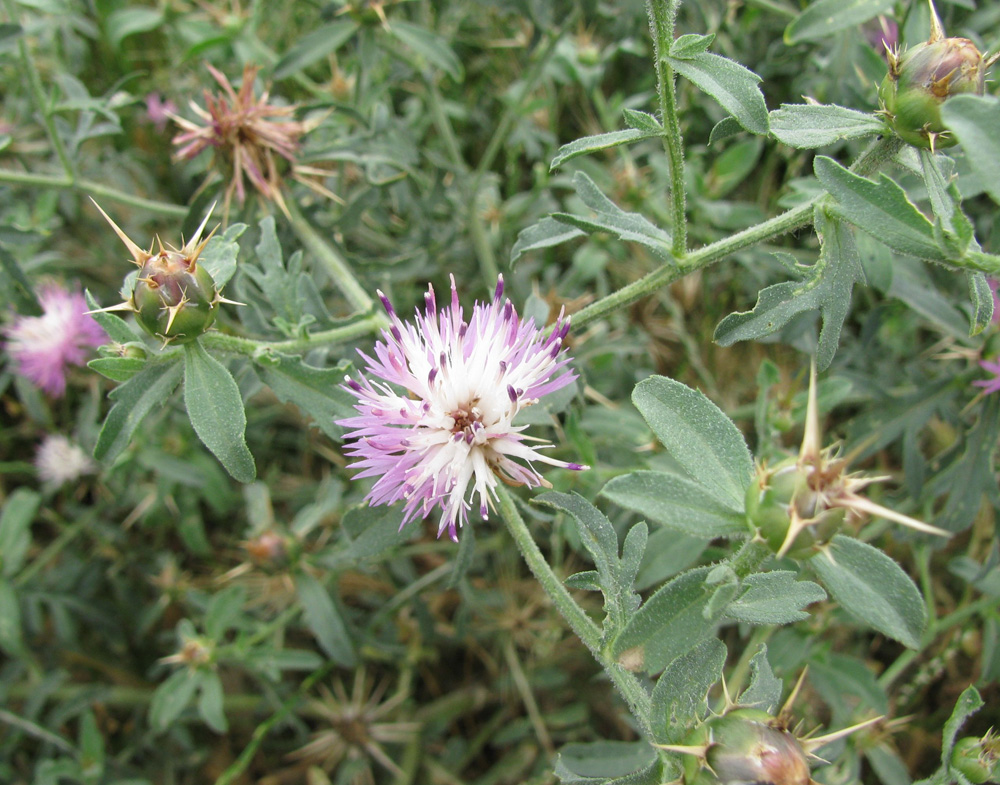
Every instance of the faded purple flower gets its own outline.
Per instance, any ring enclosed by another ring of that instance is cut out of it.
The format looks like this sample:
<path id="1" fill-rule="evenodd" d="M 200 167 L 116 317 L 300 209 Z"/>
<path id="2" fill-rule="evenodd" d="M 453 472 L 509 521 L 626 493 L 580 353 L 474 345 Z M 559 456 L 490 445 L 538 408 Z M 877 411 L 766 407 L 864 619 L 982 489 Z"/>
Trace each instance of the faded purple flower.
<path id="1" fill-rule="evenodd" d="M 77 445 L 61 434 L 52 434 L 45 437 L 36 452 L 35 464 L 38 475 L 43 482 L 55 486 L 59 486 L 78 480 L 81 476 L 95 472 L 97 467 L 93 460 Z"/>
<path id="2" fill-rule="evenodd" d="M 1000 391 L 1000 361 L 993 362 L 986 360 L 982 360 L 978 363 L 983 369 L 993 374 L 994 378 L 986 380 L 978 380 L 973 382 L 973 385 L 984 388 L 984 394 L 989 394 Z"/>
<path id="3" fill-rule="evenodd" d="M 66 365 L 81 365 L 85 362 L 88 348 L 99 346 L 107 341 L 105 333 L 87 312 L 88 307 L 82 294 L 77 291 L 68 291 L 57 285 L 49 285 L 40 289 L 38 298 L 43 310 L 42 316 L 18 316 L 11 325 L 3 330 L 7 338 L 5 348 L 14 361 L 18 372 L 44 391 L 57 398 L 64 394 L 66 383 Z"/>
<path id="4" fill-rule="evenodd" d="M 146 118 L 155 128 L 159 132 L 163 132 L 170 118 L 177 113 L 177 106 L 171 99 L 163 100 L 159 93 L 154 92 L 147 95 L 145 99 L 146 111 Z"/>
<path id="5" fill-rule="evenodd" d="M 570 320 L 562 315 L 547 338 L 529 320 L 521 321 L 510 301 L 503 299 L 503 278 L 499 278 L 492 303 L 476 303 L 470 319 L 465 322 L 452 276 L 451 304 L 438 311 L 432 286 L 425 295 L 425 311 L 416 311 L 413 324 L 401 321 L 382 292 L 379 296 L 392 322 L 375 348 L 376 359 L 362 353 L 368 374 L 383 381 L 346 379 L 346 389 L 358 398 L 357 415 L 337 423 L 352 430 L 345 437 L 354 440 L 344 451 L 357 460 L 349 467 L 362 470 L 357 477 L 377 477 L 366 499 L 374 506 L 405 500 L 403 525 L 440 507 L 439 537 L 446 529 L 454 541 L 476 496 L 481 516 L 486 519 L 498 479 L 513 485 L 550 486 L 531 463 L 538 462 L 579 471 L 588 467 L 549 458 L 538 451 L 550 444 L 527 445 L 528 441 L 540 441 L 521 434 L 526 426 L 513 424 L 519 411 L 577 378 L 567 366 L 570 358 L 562 351 Z M 384 382 L 403 388 L 403 395 Z"/>

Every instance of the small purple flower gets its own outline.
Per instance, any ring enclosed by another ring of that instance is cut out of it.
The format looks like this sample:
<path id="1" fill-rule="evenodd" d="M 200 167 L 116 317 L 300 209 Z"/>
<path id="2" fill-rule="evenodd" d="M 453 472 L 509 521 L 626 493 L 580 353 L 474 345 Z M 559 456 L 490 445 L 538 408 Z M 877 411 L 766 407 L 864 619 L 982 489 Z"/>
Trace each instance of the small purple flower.
<path id="1" fill-rule="evenodd" d="M 984 388 L 984 394 L 989 394 L 1000 391 L 1000 361 L 991 362 L 986 360 L 982 360 L 978 363 L 983 369 L 993 374 L 994 378 L 986 380 L 978 380 L 973 382 L 973 385 Z"/>
<path id="2" fill-rule="evenodd" d="M 107 340 L 105 333 L 87 312 L 88 307 L 82 294 L 77 291 L 70 292 L 57 285 L 50 285 L 40 289 L 38 298 L 43 310 L 42 316 L 23 316 L 15 318 L 13 324 L 3 330 L 8 339 L 4 347 L 14 361 L 17 371 L 38 387 L 54 397 L 59 397 L 64 393 L 66 384 L 66 365 L 81 365 L 85 362 L 88 349 L 104 344 Z"/>
<path id="3" fill-rule="evenodd" d="M 146 109 L 146 118 L 155 128 L 159 132 L 163 132 L 170 118 L 177 113 L 177 106 L 171 99 L 163 100 L 159 93 L 154 92 L 147 95 L 145 99 Z"/>
<path id="4" fill-rule="evenodd" d="M 345 437 L 354 440 L 344 451 L 357 460 L 349 467 L 362 470 L 357 476 L 377 478 L 366 499 L 374 506 L 405 500 L 403 525 L 417 517 L 426 518 L 436 506 L 442 511 L 437 534 L 446 531 L 457 542 L 457 527 L 465 525 L 472 500 L 478 496 L 480 515 L 486 519 L 498 479 L 514 485 L 551 487 L 531 464 L 535 461 L 578 471 L 587 467 L 546 457 L 538 451 L 549 444 L 526 445 L 526 441 L 541 441 L 521 434 L 527 426 L 512 423 L 519 411 L 577 378 L 567 366 L 570 358 L 562 351 L 570 320 L 561 314 L 550 335 L 543 335 L 531 320 L 521 321 L 510 301 L 503 299 L 503 280 L 500 276 L 492 303 L 476 303 L 469 321 L 464 320 L 453 276 L 450 304 L 438 311 L 432 286 L 425 295 L 425 311 L 416 310 L 414 324 L 401 322 L 383 293 L 378 292 L 392 324 L 375 347 L 375 359 L 359 351 L 366 362 L 368 374 L 384 381 L 346 379 L 346 389 L 358 398 L 358 415 L 337 423 L 352 430 Z M 403 395 L 384 382 L 403 388 Z"/>

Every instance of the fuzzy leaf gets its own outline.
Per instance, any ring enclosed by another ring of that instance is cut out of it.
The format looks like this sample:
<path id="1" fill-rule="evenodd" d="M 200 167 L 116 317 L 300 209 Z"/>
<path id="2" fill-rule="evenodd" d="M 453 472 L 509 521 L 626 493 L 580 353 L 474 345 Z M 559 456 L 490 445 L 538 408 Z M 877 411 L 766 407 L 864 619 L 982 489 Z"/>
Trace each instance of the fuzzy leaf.
<path id="1" fill-rule="evenodd" d="M 911 648 L 918 648 L 926 622 L 926 611 L 922 597 L 913 582 L 895 561 L 874 547 L 844 535 L 836 535 L 830 544 L 809 562 L 833 597 L 847 611 L 879 631 Z"/>
<path id="2" fill-rule="evenodd" d="M 878 183 L 852 173 L 832 159 L 818 155 L 814 161 L 814 170 L 822 185 L 837 200 L 836 213 L 889 247 L 906 254 L 934 261 L 948 261 L 947 255 L 942 252 L 935 240 L 932 224 L 908 199 L 904 190 L 886 175 L 880 173 Z"/>
<path id="3" fill-rule="evenodd" d="M 353 644 L 341 615 L 328 591 L 318 580 L 308 573 L 300 571 L 293 577 L 299 600 L 302 605 L 305 620 L 323 651 L 332 659 L 344 667 L 353 667 L 356 661 Z"/>
<path id="4" fill-rule="evenodd" d="M 112 313 L 104 312 L 97 312 L 90 315 L 113 341 L 122 344 L 134 342 L 143 342 L 144 338 L 120 317 Z M 90 310 L 96 311 L 101 307 L 93 297 L 88 289 L 83 294 Z"/>
<path id="5" fill-rule="evenodd" d="M 545 217 L 535 224 L 526 228 L 519 233 L 510 255 L 511 265 L 515 262 L 525 253 L 536 250 L 554 246 L 578 237 L 585 236 L 586 232 L 550 217 Z"/>
<path id="6" fill-rule="evenodd" d="M 11 578 L 19 571 L 23 564 L 31 542 L 30 528 L 40 505 L 40 494 L 26 488 L 18 488 L 7 496 L 0 514 L 0 575 Z"/>
<path id="7" fill-rule="evenodd" d="M 991 324 L 994 313 L 995 300 L 987 278 L 983 272 L 967 271 L 966 275 L 968 281 L 973 310 L 970 328 L 970 336 L 974 336 L 980 333 Z"/>
<path id="8" fill-rule="evenodd" d="M 758 134 L 766 134 L 768 130 L 768 114 L 763 95 L 759 89 L 760 77 L 735 61 L 705 51 L 693 52 L 690 46 L 682 43 L 683 38 L 676 40 L 664 60 L 677 72 L 688 79 L 713 98 L 735 118 L 745 130 Z"/>
<path id="9" fill-rule="evenodd" d="M 815 148 L 833 144 L 842 140 L 858 138 L 885 132 L 885 122 L 877 116 L 835 105 L 783 104 L 780 109 L 772 111 L 769 116 L 770 133 L 780 142 L 799 149 Z"/>
<path id="10" fill-rule="evenodd" d="M 720 680 L 727 656 L 726 646 L 716 638 L 711 638 L 699 644 L 688 653 L 677 658 L 667 667 L 658 679 L 652 693 L 650 711 L 653 740 L 661 744 L 680 744 L 691 728 L 699 722 L 707 709 L 707 693 L 714 684 Z"/>
<path id="11" fill-rule="evenodd" d="M 647 131 L 659 136 L 663 131 L 663 127 L 657 118 L 648 113 L 632 109 L 626 108 L 623 111 L 623 117 L 629 128 Z"/>
<path id="12" fill-rule="evenodd" d="M 1000 136 L 996 133 L 1000 124 L 1000 99 L 993 96 L 958 95 L 952 97 L 941 106 L 942 121 L 954 134 L 974 164 L 972 168 L 972 175 L 996 202 L 1000 204 Z"/>
<path id="13" fill-rule="evenodd" d="M 771 572 L 751 574 L 742 583 L 742 593 L 726 608 L 726 615 L 735 620 L 752 624 L 788 624 L 808 618 L 809 614 L 802 610 L 806 605 L 826 599 L 826 593 L 819 585 L 812 582 L 795 580 L 797 573 L 789 571 L 771 571 Z"/>
<path id="14" fill-rule="evenodd" d="M 87 363 L 87 367 L 116 382 L 125 382 L 144 369 L 147 361 L 141 358 L 121 357 L 104 357 L 92 360 Z"/>
<path id="15" fill-rule="evenodd" d="M 774 674 L 767 658 L 767 646 L 763 644 L 750 661 L 751 677 L 749 686 L 739 697 L 739 705 L 750 706 L 769 712 L 775 711 L 779 706 L 783 689 L 783 683 Z"/>
<path id="16" fill-rule="evenodd" d="M 611 785 L 618 782 L 618 778 L 626 778 L 635 785 L 652 785 L 659 782 L 658 778 L 632 780 L 629 776 L 644 773 L 656 764 L 656 751 L 646 742 L 597 741 L 597 742 L 568 744 L 561 748 L 556 760 L 554 773 L 564 785 Z"/>
<path id="17" fill-rule="evenodd" d="M 129 36 L 154 30 L 164 22 L 164 12 L 158 8 L 135 7 L 124 7 L 116 10 L 110 14 L 106 21 L 106 35 L 113 49 L 119 49 L 123 40 Z"/>
<path id="18" fill-rule="evenodd" d="M 213 671 L 203 671 L 199 687 L 199 696 L 197 704 L 198 713 L 202 720 L 216 733 L 223 734 L 228 730 L 228 724 L 224 710 L 224 693 L 221 680 L 217 672 Z"/>
<path id="19" fill-rule="evenodd" d="M 125 449 L 137 427 L 150 411 L 162 405 L 178 385 L 183 375 L 183 364 L 176 360 L 149 364 L 145 369 L 114 389 L 108 397 L 115 402 L 106 418 L 98 437 L 94 452 L 95 459 L 111 462 Z"/>
<path id="20" fill-rule="evenodd" d="M 956 738 L 961 728 L 969 717 L 980 709 L 985 704 L 974 686 L 969 686 L 961 694 L 950 717 L 944 726 L 942 736 L 942 765 L 949 767 Z"/>
<path id="21" fill-rule="evenodd" d="M 711 492 L 714 498 L 725 501 L 735 510 L 743 510 L 745 490 L 753 473 L 753 461 L 742 434 L 728 417 L 703 394 L 676 381 L 660 376 L 654 376 L 641 381 L 635 388 L 632 395 L 633 402 L 667 452 L 691 478 Z"/>
<path id="22" fill-rule="evenodd" d="M 550 163 L 550 171 L 555 170 L 564 163 L 574 158 L 594 152 L 615 147 L 644 139 L 656 137 L 662 133 L 662 129 L 653 131 L 641 129 L 630 128 L 623 130 L 615 131 L 581 138 L 560 147 Z"/>
<path id="23" fill-rule="evenodd" d="M 180 715 L 192 699 L 200 683 L 199 672 L 186 667 L 175 672 L 154 691 L 150 704 L 150 723 L 154 730 L 162 732 L 168 729 Z"/>
<path id="24" fill-rule="evenodd" d="M 742 503 L 738 507 L 732 499 L 692 479 L 679 475 L 653 471 L 636 471 L 610 479 L 600 494 L 623 508 L 634 511 L 649 521 L 694 537 L 708 539 L 741 535 L 747 532 Z"/>
<path id="25" fill-rule="evenodd" d="M 221 290 L 232 277 L 235 272 L 240 249 L 237 239 L 247 230 L 247 224 L 233 223 L 221 235 L 217 234 L 209 240 L 199 258 L 198 263 L 205 268 L 212 278 L 217 288 Z"/>
<path id="26" fill-rule="evenodd" d="M 185 368 L 184 400 L 188 415 L 195 431 L 201 440 L 235 479 L 244 483 L 253 481 L 256 475 L 255 463 L 245 441 L 246 416 L 244 404 L 236 381 L 226 367 L 206 352 L 198 340 L 184 346 Z"/>

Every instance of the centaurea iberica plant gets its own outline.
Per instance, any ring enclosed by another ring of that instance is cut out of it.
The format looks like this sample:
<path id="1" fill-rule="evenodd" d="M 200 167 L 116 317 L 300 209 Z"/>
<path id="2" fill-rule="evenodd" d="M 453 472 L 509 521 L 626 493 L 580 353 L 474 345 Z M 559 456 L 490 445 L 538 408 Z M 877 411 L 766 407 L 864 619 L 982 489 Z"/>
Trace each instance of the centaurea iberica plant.
<path id="1" fill-rule="evenodd" d="M 41 288 L 37 297 L 44 313 L 38 316 L 20 316 L 3 331 L 7 338 L 5 347 L 14 362 L 17 372 L 43 391 L 54 397 L 60 397 L 65 393 L 67 365 L 84 365 L 88 350 L 108 342 L 103 329 L 87 314 L 88 307 L 82 294 L 77 291 L 70 291 L 54 283 Z"/>
<path id="2" fill-rule="evenodd" d="M 528 446 L 523 425 L 514 425 L 516 414 L 576 379 L 563 346 L 570 322 L 562 313 L 547 337 L 529 320 L 521 320 L 510 301 L 503 298 L 503 280 L 501 275 L 490 303 L 476 303 L 470 319 L 465 321 L 453 276 L 450 304 L 438 311 L 432 286 L 427 289 L 424 312 L 416 311 L 414 323 L 402 322 L 385 296 L 378 292 L 392 323 L 375 347 L 375 359 L 362 352 L 368 374 L 383 381 L 347 378 L 345 388 L 358 398 L 358 415 L 338 422 L 349 429 L 347 453 L 357 459 L 350 467 L 361 470 L 359 477 L 378 477 L 366 499 L 374 506 L 405 500 L 403 525 L 440 507 L 439 535 L 445 531 L 457 542 L 457 529 L 466 523 L 472 497 L 478 496 L 480 514 L 486 519 L 499 479 L 511 485 L 550 486 L 532 464 L 536 461 L 577 471 L 587 467 L 550 458 L 538 451 L 547 444 Z M 403 387 L 404 395 L 389 385 Z"/>

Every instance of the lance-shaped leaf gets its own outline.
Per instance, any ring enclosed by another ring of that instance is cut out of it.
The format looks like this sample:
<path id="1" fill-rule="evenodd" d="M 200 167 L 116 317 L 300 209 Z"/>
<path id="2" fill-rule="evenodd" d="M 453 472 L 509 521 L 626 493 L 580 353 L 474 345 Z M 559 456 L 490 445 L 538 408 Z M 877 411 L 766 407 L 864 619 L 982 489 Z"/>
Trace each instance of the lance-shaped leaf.
<path id="1" fill-rule="evenodd" d="M 692 36 L 681 36 L 671 47 L 670 51 L 664 58 L 668 65 L 712 97 L 736 119 L 744 129 L 756 134 L 766 134 L 768 130 L 768 115 L 765 101 L 759 87 L 760 77 L 737 62 L 703 50 L 698 42 L 691 41 Z"/>
<path id="2" fill-rule="evenodd" d="M 582 172 L 575 172 L 573 181 L 578 195 L 585 205 L 594 211 L 595 215 L 587 217 L 564 213 L 555 213 L 551 216 L 558 221 L 591 232 L 599 231 L 611 233 L 623 240 L 642 244 L 663 258 L 671 259 L 671 239 L 668 233 L 653 224 L 643 216 L 622 210 L 603 194 L 590 177 Z"/>
<path id="3" fill-rule="evenodd" d="M 581 138 L 560 147 L 550 163 L 550 171 L 555 170 L 564 163 L 574 158 L 594 152 L 615 147 L 637 141 L 658 136 L 662 133 L 662 129 L 658 130 L 651 130 L 630 128 L 623 130 L 615 131 Z"/>
<path id="4" fill-rule="evenodd" d="M 185 389 L 184 398 L 188 416 L 195 431 L 201 440 L 234 478 L 241 482 L 251 482 L 256 476 L 255 464 L 245 441 L 246 414 L 239 388 L 228 369 L 206 352 L 198 340 L 184 346 Z"/>
<path id="5" fill-rule="evenodd" d="M 884 634 L 912 648 L 918 648 L 926 621 L 926 609 L 918 589 L 896 562 L 873 546 L 843 535 L 836 535 L 828 546 L 809 562 L 833 597 L 848 612 Z"/>
<path id="6" fill-rule="evenodd" d="M 100 431 L 94 451 L 95 459 L 108 461 L 114 460 L 127 446 L 135 430 L 150 411 L 162 405 L 178 385 L 183 375 L 183 364 L 175 360 L 150 364 L 143 370 L 108 394 L 114 403 Z"/>
<path id="7" fill-rule="evenodd" d="M 445 38 L 423 27 L 394 18 L 391 25 L 387 26 L 387 31 L 432 66 L 439 68 L 449 75 L 455 82 L 461 82 L 464 77 L 464 69 L 461 61 L 452 49 Z"/>
<path id="8" fill-rule="evenodd" d="M 942 764 L 946 767 L 950 765 L 955 742 L 958 733 L 968 718 L 982 707 L 984 703 L 979 693 L 973 686 L 969 686 L 961 694 L 950 717 L 944 726 L 942 736 Z"/>
<path id="9" fill-rule="evenodd" d="M 651 697 L 650 715 L 653 740 L 660 744 L 676 744 L 681 742 L 688 733 L 701 719 L 707 709 L 707 694 L 711 687 L 720 680 L 727 655 L 726 646 L 716 638 L 711 638 L 701 643 L 686 654 L 675 659 L 664 671 L 658 679 Z"/>
<path id="10" fill-rule="evenodd" d="M 585 231 L 550 217 L 542 219 L 537 223 L 521 231 L 511 251 L 510 258 L 511 265 L 515 262 L 524 254 L 528 252 L 554 246 L 585 235 Z"/>
<path id="11" fill-rule="evenodd" d="M 975 271 L 966 271 L 973 310 L 970 327 L 970 336 L 977 335 L 992 323 L 994 313 L 995 301 L 988 279 L 984 273 Z"/>
<path id="12" fill-rule="evenodd" d="M 315 577 L 304 571 L 299 571 L 294 578 L 295 588 L 303 609 L 304 617 L 323 651 L 332 659 L 344 667 L 352 667 L 356 661 L 353 643 L 339 610 L 331 597 L 329 592 Z"/>
<path id="13" fill-rule="evenodd" d="M 807 281 L 781 283 L 761 290 L 755 307 L 750 311 L 731 314 L 723 319 L 716 328 L 714 340 L 722 346 L 729 346 L 737 341 L 757 339 L 781 329 L 797 314 L 819 309 L 823 320 L 817 348 L 817 366 L 821 371 L 829 366 L 837 349 L 841 330 L 849 310 L 853 285 L 866 281 L 852 232 L 849 227 L 818 209 L 816 224 L 822 243 L 822 252 Z"/>
<path id="14" fill-rule="evenodd" d="M 933 261 L 946 262 L 949 256 L 938 247 L 931 222 L 909 201 L 904 190 L 885 174 L 880 174 L 877 182 L 852 173 L 830 158 L 818 155 L 814 162 L 814 170 L 822 185 L 837 201 L 835 210 L 838 215 L 897 251 Z"/>
<path id="15" fill-rule="evenodd" d="M 730 603 L 726 610 L 726 616 L 735 620 L 752 624 L 788 624 L 808 618 L 808 613 L 802 609 L 810 604 L 826 599 L 826 593 L 819 585 L 809 581 L 797 581 L 795 571 L 772 571 L 771 572 L 751 574 L 743 580 L 739 596 Z"/>
<path id="16" fill-rule="evenodd" d="M 87 289 L 84 294 L 88 307 L 95 312 L 90 315 L 108 335 L 112 341 L 123 344 L 134 342 L 144 343 L 143 337 L 121 318 L 115 314 L 99 310 L 100 306 Z"/>
<path id="17" fill-rule="evenodd" d="M 830 145 L 843 140 L 860 138 L 885 132 L 885 122 L 876 115 L 862 112 L 835 105 L 795 104 L 783 104 L 780 109 L 772 111 L 769 116 L 770 133 L 780 142 L 799 149 L 807 149 Z"/>
<path id="18" fill-rule="evenodd" d="M 603 741 L 567 744 L 560 749 L 554 768 L 554 773 L 563 785 L 658 785 L 662 782 L 655 749 L 645 741 L 635 742 Z"/>
<path id="19" fill-rule="evenodd" d="M 789 24 L 784 33 L 785 42 L 790 45 L 823 38 L 837 31 L 857 26 L 892 8 L 894 0 L 818 0 L 809 5 L 800 15 Z"/>
<path id="20" fill-rule="evenodd" d="M 8 495 L 0 515 L 0 575 L 11 578 L 19 571 L 23 564 L 31 543 L 30 527 L 40 504 L 40 496 L 35 492 L 26 488 L 18 488 Z"/>
<path id="21" fill-rule="evenodd" d="M 314 30 L 297 41 L 274 66 L 273 78 L 280 80 L 295 73 L 332 54 L 352 37 L 358 29 L 358 23 L 350 19 L 337 19 Z"/>

